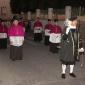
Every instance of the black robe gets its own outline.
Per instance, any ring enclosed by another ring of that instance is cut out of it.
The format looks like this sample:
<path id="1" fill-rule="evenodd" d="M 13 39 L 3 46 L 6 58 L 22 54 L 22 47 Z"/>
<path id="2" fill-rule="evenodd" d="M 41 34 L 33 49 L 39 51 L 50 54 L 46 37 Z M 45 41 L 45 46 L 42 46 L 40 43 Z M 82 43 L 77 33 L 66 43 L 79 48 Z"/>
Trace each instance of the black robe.
<path id="1" fill-rule="evenodd" d="M 78 54 L 79 42 L 79 34 L 77 30 L 75 29 L 73 29 L 71 28 L 67 36 L 67 39 L 64 39 L 62 36 L 61 44 L 60 55 L 60 59 L 62 63 L 62 64 L 71 65 L 75 64 L 75 62 L 78 58 Z"/>

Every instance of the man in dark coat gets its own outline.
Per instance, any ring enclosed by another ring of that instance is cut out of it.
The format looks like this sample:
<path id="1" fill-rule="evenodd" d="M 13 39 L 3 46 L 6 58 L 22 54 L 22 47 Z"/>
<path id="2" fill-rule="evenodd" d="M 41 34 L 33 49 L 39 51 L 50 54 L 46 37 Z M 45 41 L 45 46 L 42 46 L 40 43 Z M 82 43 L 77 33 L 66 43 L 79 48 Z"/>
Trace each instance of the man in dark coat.
<path id="1" fill-rule="evenodd" d="M 73 73 L 73 69 L 78 55 L 78 42 L 79 38 L 78 40 L 79 36 L 78 38 L 79 34 L 78 36 L 77 25 L 77 17 L 73 17 L 68 20 L 70 20 L 70 24 L 66 30 L 65 34 L 62 36 L 61 45 L 60 55 L 60 59 L 62 63 L 62 73 L 61 77 L 65 79 L 66 76 L 65 75 L 66 66 L 69 65 L 70 65 L 70 73 L 69 74 L 70 76 L 75 78 L 77 76 Z"/>

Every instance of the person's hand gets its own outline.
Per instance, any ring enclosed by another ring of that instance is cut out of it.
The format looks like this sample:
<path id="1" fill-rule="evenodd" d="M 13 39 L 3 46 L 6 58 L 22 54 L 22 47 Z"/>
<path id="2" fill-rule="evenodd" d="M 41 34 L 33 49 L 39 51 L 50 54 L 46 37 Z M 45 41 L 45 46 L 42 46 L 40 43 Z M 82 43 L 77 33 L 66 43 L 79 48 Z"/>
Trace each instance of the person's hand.
<path id="1" fill-rule="evenodd" d="M 62 36 L 63 40 L 67 40 L 68 36 L 67 34 L 63 34 Z"/>

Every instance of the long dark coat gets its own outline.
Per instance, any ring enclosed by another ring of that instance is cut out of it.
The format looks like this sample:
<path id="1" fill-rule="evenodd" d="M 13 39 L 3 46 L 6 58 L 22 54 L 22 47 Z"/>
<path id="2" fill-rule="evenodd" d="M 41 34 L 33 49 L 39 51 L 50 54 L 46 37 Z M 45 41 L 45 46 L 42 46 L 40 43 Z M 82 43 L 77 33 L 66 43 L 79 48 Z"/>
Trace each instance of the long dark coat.
<path id="1" fill-rule="evenodd" d="M 61 44 L 60 55 L 60 59 L 62 63 L 68 65 L 69 64 L 70 65 L 75 64 L 75 62 L 78 56 L 78 52 L 79 42 L 79 35 L 78 31 L 74 30 L 75 29 L 70 29 L 69 34 L 68 32 L 68 36 L 66 40 L 62 39 L 64 38 L 62 36 Z"/>

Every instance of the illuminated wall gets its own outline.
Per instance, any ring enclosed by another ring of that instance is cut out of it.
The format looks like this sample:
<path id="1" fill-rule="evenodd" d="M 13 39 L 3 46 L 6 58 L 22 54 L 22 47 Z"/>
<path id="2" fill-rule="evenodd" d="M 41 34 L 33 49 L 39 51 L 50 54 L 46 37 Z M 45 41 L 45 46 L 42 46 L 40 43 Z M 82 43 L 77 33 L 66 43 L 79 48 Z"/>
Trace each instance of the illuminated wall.
<path id="1" fill-rule="evenodd" d="M 5 19 L 9 19 L 12 13 L 11 14 L 10 4 L 10 0 L 0 0 L 0 17 L 4 18 Z"/>

